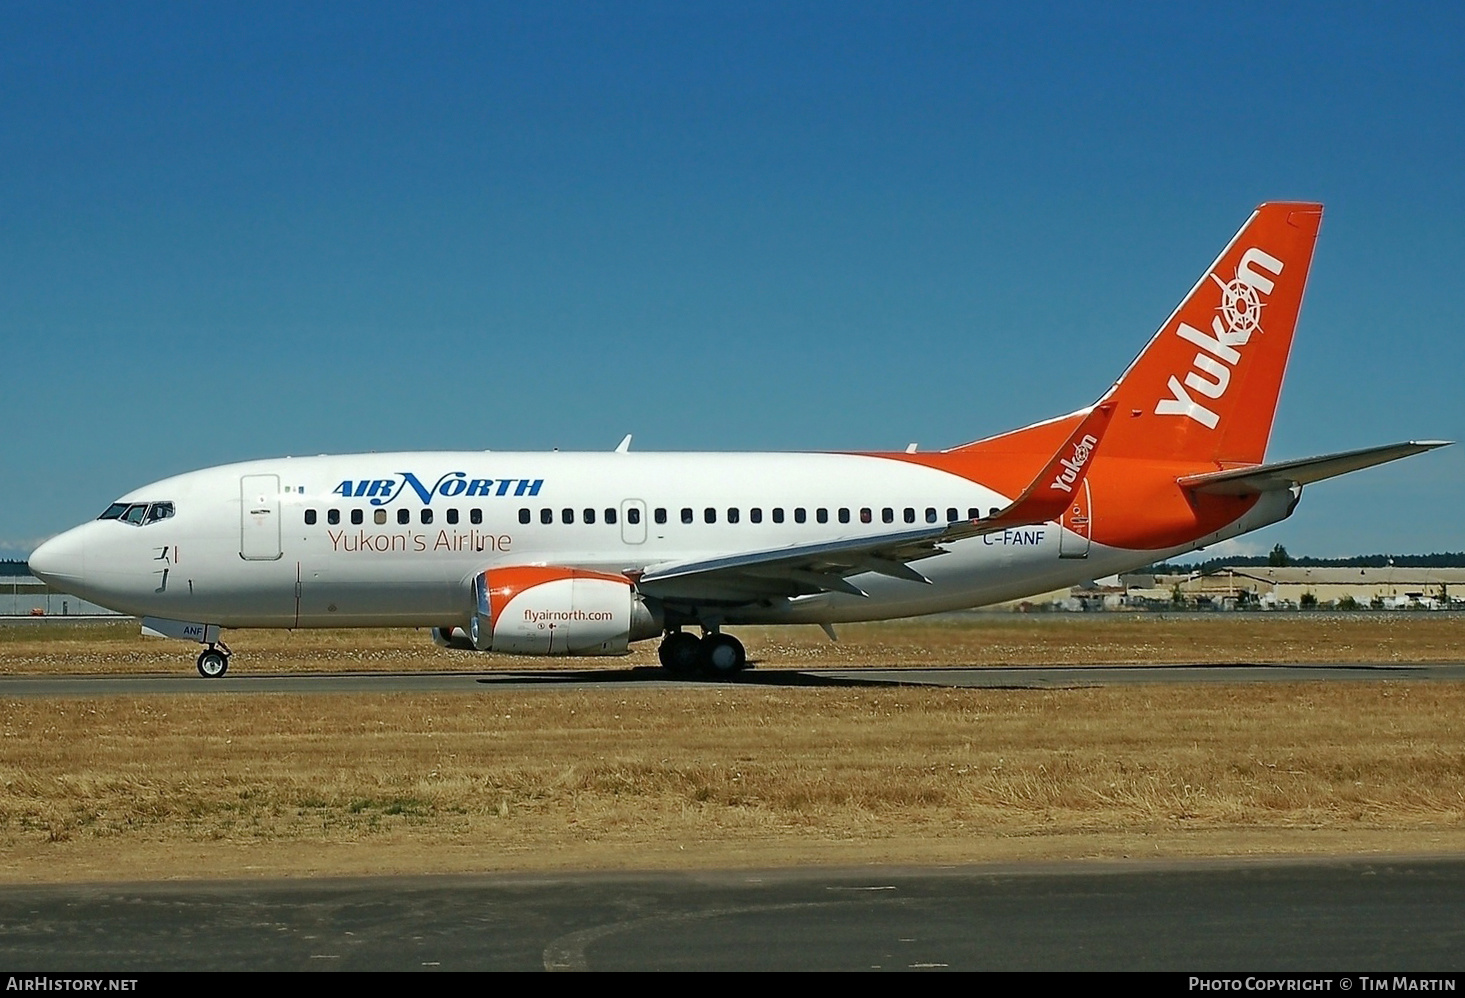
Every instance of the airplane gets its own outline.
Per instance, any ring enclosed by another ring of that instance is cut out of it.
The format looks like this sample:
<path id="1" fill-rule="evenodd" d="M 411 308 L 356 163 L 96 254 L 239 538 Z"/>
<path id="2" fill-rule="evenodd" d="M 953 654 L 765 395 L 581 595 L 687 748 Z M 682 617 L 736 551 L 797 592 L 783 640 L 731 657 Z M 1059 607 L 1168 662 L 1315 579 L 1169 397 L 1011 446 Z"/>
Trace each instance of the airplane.
<path id="1" fill-rule="evenodd" d="M 224 628 L 420 627 L 444 647 L 525 655 L 623 655 L 633 642 L 660 638 L 659 661 L 674 676 L 733 677 L 748 665 L 745 646 L 723 628 L 751 624 L 817 624 L 834 638 L 834 624 L 930 614 L 1013 600 L 1157 562 L 1265 527 L 1293 514 L 1305 485 L 1447 445 L 1447 441 L 1415 441 L 1266 464 L 1265 453 L 1322 215 L 1320 203 L 1274 202 L 1259 206 L 1124 373 L 1095 404 L 1067 415 L 941 451 L 830 453 L 639 453 L 623 445 L 604 453 L 420 452 L 255 460 L 170 477 L 125 494 L 95 519 L 42 543 L 28 561 L 36 577 L 85 599 L 142 619 L 143 633 L 198 642 L 197 671 L 206 678 L 225 675 L 232 652 L 220 636 Z"/>

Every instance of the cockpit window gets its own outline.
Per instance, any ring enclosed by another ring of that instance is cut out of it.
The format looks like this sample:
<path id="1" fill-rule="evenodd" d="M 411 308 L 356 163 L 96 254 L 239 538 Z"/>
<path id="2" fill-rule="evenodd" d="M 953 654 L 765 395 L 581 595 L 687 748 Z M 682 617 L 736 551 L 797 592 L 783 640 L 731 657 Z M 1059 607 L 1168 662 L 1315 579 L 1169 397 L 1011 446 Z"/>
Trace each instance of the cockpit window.
<path id="1" fill-rule="evenodd" d="M 98 519 L 103 520 L 118 520 L 135 525 L 145 525 L 175 516 L 175 508 L 173 502 L 135 503 L 116 502 L 110 505 Z"/>

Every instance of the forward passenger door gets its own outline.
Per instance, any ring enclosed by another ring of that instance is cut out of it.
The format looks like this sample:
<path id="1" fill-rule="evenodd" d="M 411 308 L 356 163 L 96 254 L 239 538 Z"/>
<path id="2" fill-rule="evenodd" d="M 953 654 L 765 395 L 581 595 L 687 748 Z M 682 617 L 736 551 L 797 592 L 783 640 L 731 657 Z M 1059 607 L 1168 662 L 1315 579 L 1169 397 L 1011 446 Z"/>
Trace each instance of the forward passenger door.
<path id="1" fill-rule="evenodd" d="M 240 554 L 245 561 L 274 561 L 282 557 L 279 488 L 279 476 L 271 474 L 242 476 L 240 485 L 241 515 Z"/>

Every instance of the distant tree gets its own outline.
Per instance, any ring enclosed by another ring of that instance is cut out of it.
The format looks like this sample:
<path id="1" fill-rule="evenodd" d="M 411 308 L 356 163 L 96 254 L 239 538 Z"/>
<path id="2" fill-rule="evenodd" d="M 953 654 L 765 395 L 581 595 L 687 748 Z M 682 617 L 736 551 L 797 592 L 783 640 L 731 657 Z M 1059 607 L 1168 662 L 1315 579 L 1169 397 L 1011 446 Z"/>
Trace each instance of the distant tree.
<path id="1" fill-rule="evenodd" d="M 1185 606 L 1186 598 L 1179 584 L 1175 584 L 1172 588 L 1172 595 L 1171 597 L 1172 605 L 1178 608 Z"/>
<path id="2" fill-rule="evenodd" d="M 1291 563 L 1285 547 L 1279 543 L 1274 546 L 1269 555 L 1267 563 L 1269 567 L 1286 567 Z"/>
<path id="3" fill-rule="evenodd" d="M 1337 606 L 1339 610 L 1354 610 L 1358 609 L 1360 605 L 1356 599 L 1351 595 L 1345 595 L 1338 601 Z"/>
<path id="4" fill-rule="evenodd" d="M 1419 568 L 1465 568 L 1465 552 L 1450 552 L 1446 551 L 1420 555 L 1396 555 L 1370 554 L 1331 558 L 1287 555 L 1286 567 Z M 1135 571 L 1139 574 L 1193 574 L 1210 575 L 1221 569 L 1272 565 L 1272 554 L 1261 555 L 1220 557 L 1194 563 L 1174 564 L 1161 562 Z"/>
<path id="5" fill-rule="evenodd" d="M 1309 591 L 1302 594 L 1299 601 L 1301 609 L 1315 609 L 1318 604 L 1318 600 L 1315 594 Z"/>

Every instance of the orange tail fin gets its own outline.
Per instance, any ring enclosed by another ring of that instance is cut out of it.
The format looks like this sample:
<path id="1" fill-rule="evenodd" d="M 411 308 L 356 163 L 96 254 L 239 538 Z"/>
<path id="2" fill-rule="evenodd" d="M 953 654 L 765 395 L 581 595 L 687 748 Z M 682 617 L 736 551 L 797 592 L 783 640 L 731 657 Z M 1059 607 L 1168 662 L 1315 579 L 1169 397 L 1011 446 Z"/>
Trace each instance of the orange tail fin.
<path id="1" fill-rule="evenodd" d="M 1321 204 L 1276 202 L 1260 205 L 1131 365 L 1096 405 L 1113 413 L 1097 455 L 1103 458 L 1136 458 L 1168 464 L 1171 477 L 1179 465 L 1201 471 L 1263 462 L 1322 214 Z M 941 468 L 982 482 L 1013 496 L 1030 483 L 1042 460 L 1062 446 L 1091 410 L 1087 409 L 940 452 L 887 456 Z"/>
<path id="2" fill-rule="evenodd" d="M 1115 406 L 1115 416 L 1103 443 L 1106 456 L 1213 462 L 1220 465 L 1263 461 L 1322 215 L 1321 204 L 1280 202 L 1261 204 L 1104 399 Z"/>

